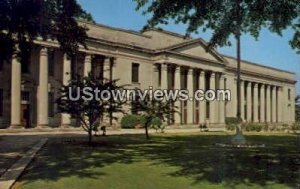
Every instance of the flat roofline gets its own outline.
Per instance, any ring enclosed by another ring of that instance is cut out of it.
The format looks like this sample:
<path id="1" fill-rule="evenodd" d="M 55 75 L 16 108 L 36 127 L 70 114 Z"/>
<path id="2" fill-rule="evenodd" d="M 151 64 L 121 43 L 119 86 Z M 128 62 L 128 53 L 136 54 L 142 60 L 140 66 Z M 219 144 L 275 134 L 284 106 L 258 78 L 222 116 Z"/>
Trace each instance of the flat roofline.
<path id="1" fill-rule="evenodd" d="M 258 63 L 256 63 L 246 60 L 241 59 L 241 61 L 247 63 L 247 64 L 251 64 L 256 66 L 263 67 L 265 68 L 274 70 L 287 73 L 295 75 L 297 74 L 294 72 L 289 71 L 276 68 L 268 66 L 263 65 Z M 236 60 L 236 58 L 232 56 L 221 54 L 222 56 Z"/>

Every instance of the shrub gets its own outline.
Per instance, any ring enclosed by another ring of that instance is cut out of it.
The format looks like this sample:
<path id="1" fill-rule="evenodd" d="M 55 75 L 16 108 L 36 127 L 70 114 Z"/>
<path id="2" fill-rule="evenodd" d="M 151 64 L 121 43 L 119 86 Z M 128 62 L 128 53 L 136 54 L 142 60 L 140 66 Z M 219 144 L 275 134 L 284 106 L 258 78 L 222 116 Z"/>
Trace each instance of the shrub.
<path id="1" fill-rule="evenodd" d="M 226 130 L 232 131 L 236 129 L 236 125 L 240 123 L 239 119 L 236 117 L 226 117 L 225 120 L 226 126 Z"/>
<path id="2" fill-rule="evenodd" d="M 141 119 L 140 117 L 142 116 L 134 115 L 126 115 L 122 118 L 121 123 L 121 127 L 123 128 L 130 129 L 134 128 L 139 124 L 141 123 Z"/>
<path id="3" fill-rule="evenodd" d="M 297 122 L 293 124 L 291 128 L 291 129 L 295 131 L 300 130 L 300 122 Z"/>
<path id="4" fill-rule="evenodd" d="M 157 133 L 158 130 L 160 130 L 161 133 L 163 133 L 165 128 L 165 124 L 164 126 L 160 118 L 156 117 L 152 119 L 151 123 L 151 127 L 155 129 Z"/>
<path id="5" fill-rule="evenodd" d="M 226 124 L 226 130 L 232 131 L 236 129 L 236 125 L 234 124 Z"/>
<path id="6" fill-rule="evenodd" d="M 231 125 L 238 124 L 240 122 L 238 118 L 236 117 L 226 117 L 225 120 L 226 125 Z"/>
<path id="7" fill-rule="evenodd" d="M 244 124 L 243 127 L 244 130 L 250 132 L 248 131 L 253 131 L 260 132 L 263 128 L 264 126 L 260 124 L 248 123 L 249 124 Z"/>

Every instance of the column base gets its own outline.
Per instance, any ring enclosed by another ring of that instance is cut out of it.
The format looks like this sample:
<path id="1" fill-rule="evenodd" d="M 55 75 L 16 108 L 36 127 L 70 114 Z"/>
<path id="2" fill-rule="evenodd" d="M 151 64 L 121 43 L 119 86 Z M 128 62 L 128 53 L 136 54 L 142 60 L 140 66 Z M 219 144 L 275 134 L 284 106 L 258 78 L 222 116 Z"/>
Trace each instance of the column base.
<path id="1" fill-rule="evenodd" d="M 23 125 L 19 124 L 12 124 L 7 128 L 10 129 L 24 129 Z"/>
<path id="2" fill-rule="evenodd" d="M 71 124 L 63 124 L 59 127 L 62 128 L 66 129 L 71 127 Z"/>
<path id="3" fill-rule="evenodd" d="M 49 128 L 49 125 L 47 124 L 39 124 L 35 127 L 37 128 L 44 129 Z"/>

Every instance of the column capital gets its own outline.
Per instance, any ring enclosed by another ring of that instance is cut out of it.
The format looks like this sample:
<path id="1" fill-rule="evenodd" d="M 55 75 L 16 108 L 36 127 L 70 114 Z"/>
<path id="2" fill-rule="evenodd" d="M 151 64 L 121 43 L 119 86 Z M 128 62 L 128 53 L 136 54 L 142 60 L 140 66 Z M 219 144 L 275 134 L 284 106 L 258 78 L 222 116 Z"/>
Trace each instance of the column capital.
<path id="1" fill-rule="evenodd" d="M 190 67 L 188 67 L 188 75 L 193 75 L 194 71 L 194 68 Z"/>
<path id="2" fill-rule="evenodd" d="M 181 66 L 179 65 L 175 65 L 176 67 L 175 68 L 175 72 L 180 72 L 181 70 Z"/>
<path id="3" fill-rule="evenodd" d="M 167 63 L 162 63 L 161 66 L 161 70 L 163 71 L 167 71 L 168 65 Z"/>
<path id="4" fill-rule="evenodd" d="M 211 72 L 211 77 L 214 77 L 216 73 L 215 72 Z"/>
<path id="5" fill-rule="evenodd" d="M 47 56 L 48 54 L 48 48 L 44 47 L 41 47 L 40 52 L 40 56 Z"/>
<path id="6" fill-rule="evenodd" d="M 254 88 L 258 88 L 258 83 L 254 83 Z"/>

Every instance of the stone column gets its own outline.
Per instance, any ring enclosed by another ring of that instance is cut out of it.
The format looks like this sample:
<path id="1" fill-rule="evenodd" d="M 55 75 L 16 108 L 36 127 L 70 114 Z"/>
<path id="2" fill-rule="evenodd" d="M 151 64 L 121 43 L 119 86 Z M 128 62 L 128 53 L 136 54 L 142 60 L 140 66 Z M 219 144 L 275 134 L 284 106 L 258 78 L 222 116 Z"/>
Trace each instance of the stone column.
<path id="1" fill-rule="evenodd" d="M 153 89 L 157 89 L 158 88 L 158 84 L 159 72 L 158 68 L 156 64 L 153 64 L 153 73 L 152 78 L 153 76 L 152 81 L 152 85 Z M 176 80 L 176 76 L 175 75 L 175 80 Z M 176 84 L 176 83 L 175 81 L 175 86 Z"/>
<path id="2" fill-rule="evenodd" d="M 271 102 L 270 89 L 270 85 L 267 85 L 266 90 L 266 122 L 268 122 L 268 124 L 271 120 Z"/>
<path id="3" fill-rule="evenodd" d="M 252 91 L 251 82 L 248 82 L 247 85 L 247 121 L 250 122 L 252 121 Z"/>
<path id="4" fill-rule="evenodd" d="M 245 107 L 244 109 L 245 105 L 245 97 L 244 93 L 245 95 L 244 90 L 244 81 L 241 80 L 240 85 L 241 85 L 240 89 L 241 91 L 241 95 L 240 93 L 241 97 L 241 103 L 240 101 L 241 105 L 241 117 L 244 122 L 245 120 Z"/>
<path id="5" fill-rule="evenodd" d="M 64 54 L 63 57 L 63 72 L 62 81 L 63 85 L 67 85 L 71 78 L 71 59 L 67 57 L 69 56 L 66 54 Z M 63 127 L 67 127 L 71 125 L 71 116 L 69 114 L 63 113 L 61 115 L 61 126 Z"/>
<path id="6" fill-rule="evenodd" d="M 201 124 L 205 124 L 206 122 L 206 101 L 204 100 L 199 102 L 199 109 L 200 109 L 199 113 L 200 113 L 199 117 L 199 121 Z M 199 89 L 203 90 L 204 92 L 205 90 L 205 73 L 204 71 L 200 71 L 199 76 Z"/>
<path id="7" fill-rule="evenodd" d="M 105 59 L 103 65 L 103 75 L 104 79 L 110 80 L 111 78 L 111 68 L 110 59 L 109 57 L 105 57 Z"/>
<path id="8" fill-rule="evenodd" d="M 210 110 L 209 115 L 210 116 L 209 119 L 210 123 L 216 123 L 216 101 L 214 100 L 212 101 L 210 101 L 209 104 L 210 108 L 209 106 L 209 112 Z M 210 80 L 210 88 L 211 90 L 215 90 L 216 88 L 216 77 L 215 73 L 211 73 Z"/>
<path id="9" fill-rule="evenodd" d="M 167 64 L 161 64 L 161 89 L 163 90 L 168 89 L 168 68 Z"/>
<path id="10" fill-rule="evenodd" d="M 189 96 L 190 98 L 193 97 L 194 90 L 193 89 L 193 69 L 191 68 L 189 68 L 187 78 L 187 89 L 189 92 Z M 187 123 L 189 124 L 193 124 L 194 111 L 193 108 L 194 104 L 194 100 L 188 100 L 187 103 Z"/>
<path id="11" fill-rule="evenodd" d="M 253 94 L 253 122 L 259 122 L 258 117 L 258 85 L 256 82 L 254 85 L 253 91 L 254 89 Z"/>
<path id="12" fill-rule="evenodd" d="M 282 122 L 282 111 L 283 113 L 282 109 L 283 105 L 282 104 L 282 99 L 283 101 L 282 96 L 283 96 L 282 94 L 283 92 L 282 87 L 278 87 L 277 94 L 277 120 L 279 123 Z"/>
<path id="13" fill-rule="evenodd" d="M 20 63 L 16 54 L 14 54 L 12 58 L 11 67 L 11 96 L 10 94 L 11 102 L 11 109 L 10 126 L 14 128 L 15 127 L 20 127 L 21 125 L 21 63 Z"/>
<path id="14" fill-rule="evenodd" d="M 175 70 L 175 88 L 176 90 L 180 90 L 181 88 L 181 70 L 180 66 L 177 66 Z M 174 118 L 175 120 L 175 124 L 181 124 L 181 117 L 180 113 L 179 113 L 181 109 L 181 102 L 178 100 L 175 101 L 175 106 L 177 107 L 176 111 L 178 111 L 178 113 L 175 113 Z"/>
<path id="15" fill-rule="evenodd" d="M 40 50 L 39 67 L 39 78 L 38 95 L 37 94 L 38 100 L 38 110 L 37 112 L 38 122 L 37 126 L 40 127 L 48 126 L 49 121 L 48 118 L 48 102 L 49 104 L 48 97 L 48 52 L 47 48 L 43 48 Z"/>
<path id="16" fill-rule="evenodd" d="M 260 121 L 261 123 L 265 122 L 265 86 L 266 85 L 262 84 L 260 90 Z"/>
<path id="17" fill-rule="evenodd" d="M 222 98 L 219 102 L 219 123 L 224 124 L 225 122 L 225 102 Z M 220 85 L 219 89 L 220 89 L 224 90 L 225 88 L 225 79 L 224 74 L 221 74 L 220 79 Z"/>
<path id="18" fill-rule="evenodd" d="M 91 72 L 92 66 L 92 59 L 91 55 L 87 54 L 85 55 L 84 64 L 84 76 L 89 76 L 87 75 Z"/>
<path id="19" fill-rule="evenodd" d="M 277 121 L 276 117 L 277 113 L 276 108 L 277 110 L 276 104 L 276 100 L 277 102 L 276 97 L 277 99 L 276 94 L 276 88 L 274 85 L 272 88 L 272 107 L 271 105 L 272 109 L 272 123 L 275 123 Z"/>
<path id="20" fill-rule="evenodd" d="M 117 63 L 118 59 L 115 57 L 112 58 L 111 70 L 111 74 L 112 80 L 118 80 L 119 78 L 119 76 L 117 74 Z"/>

